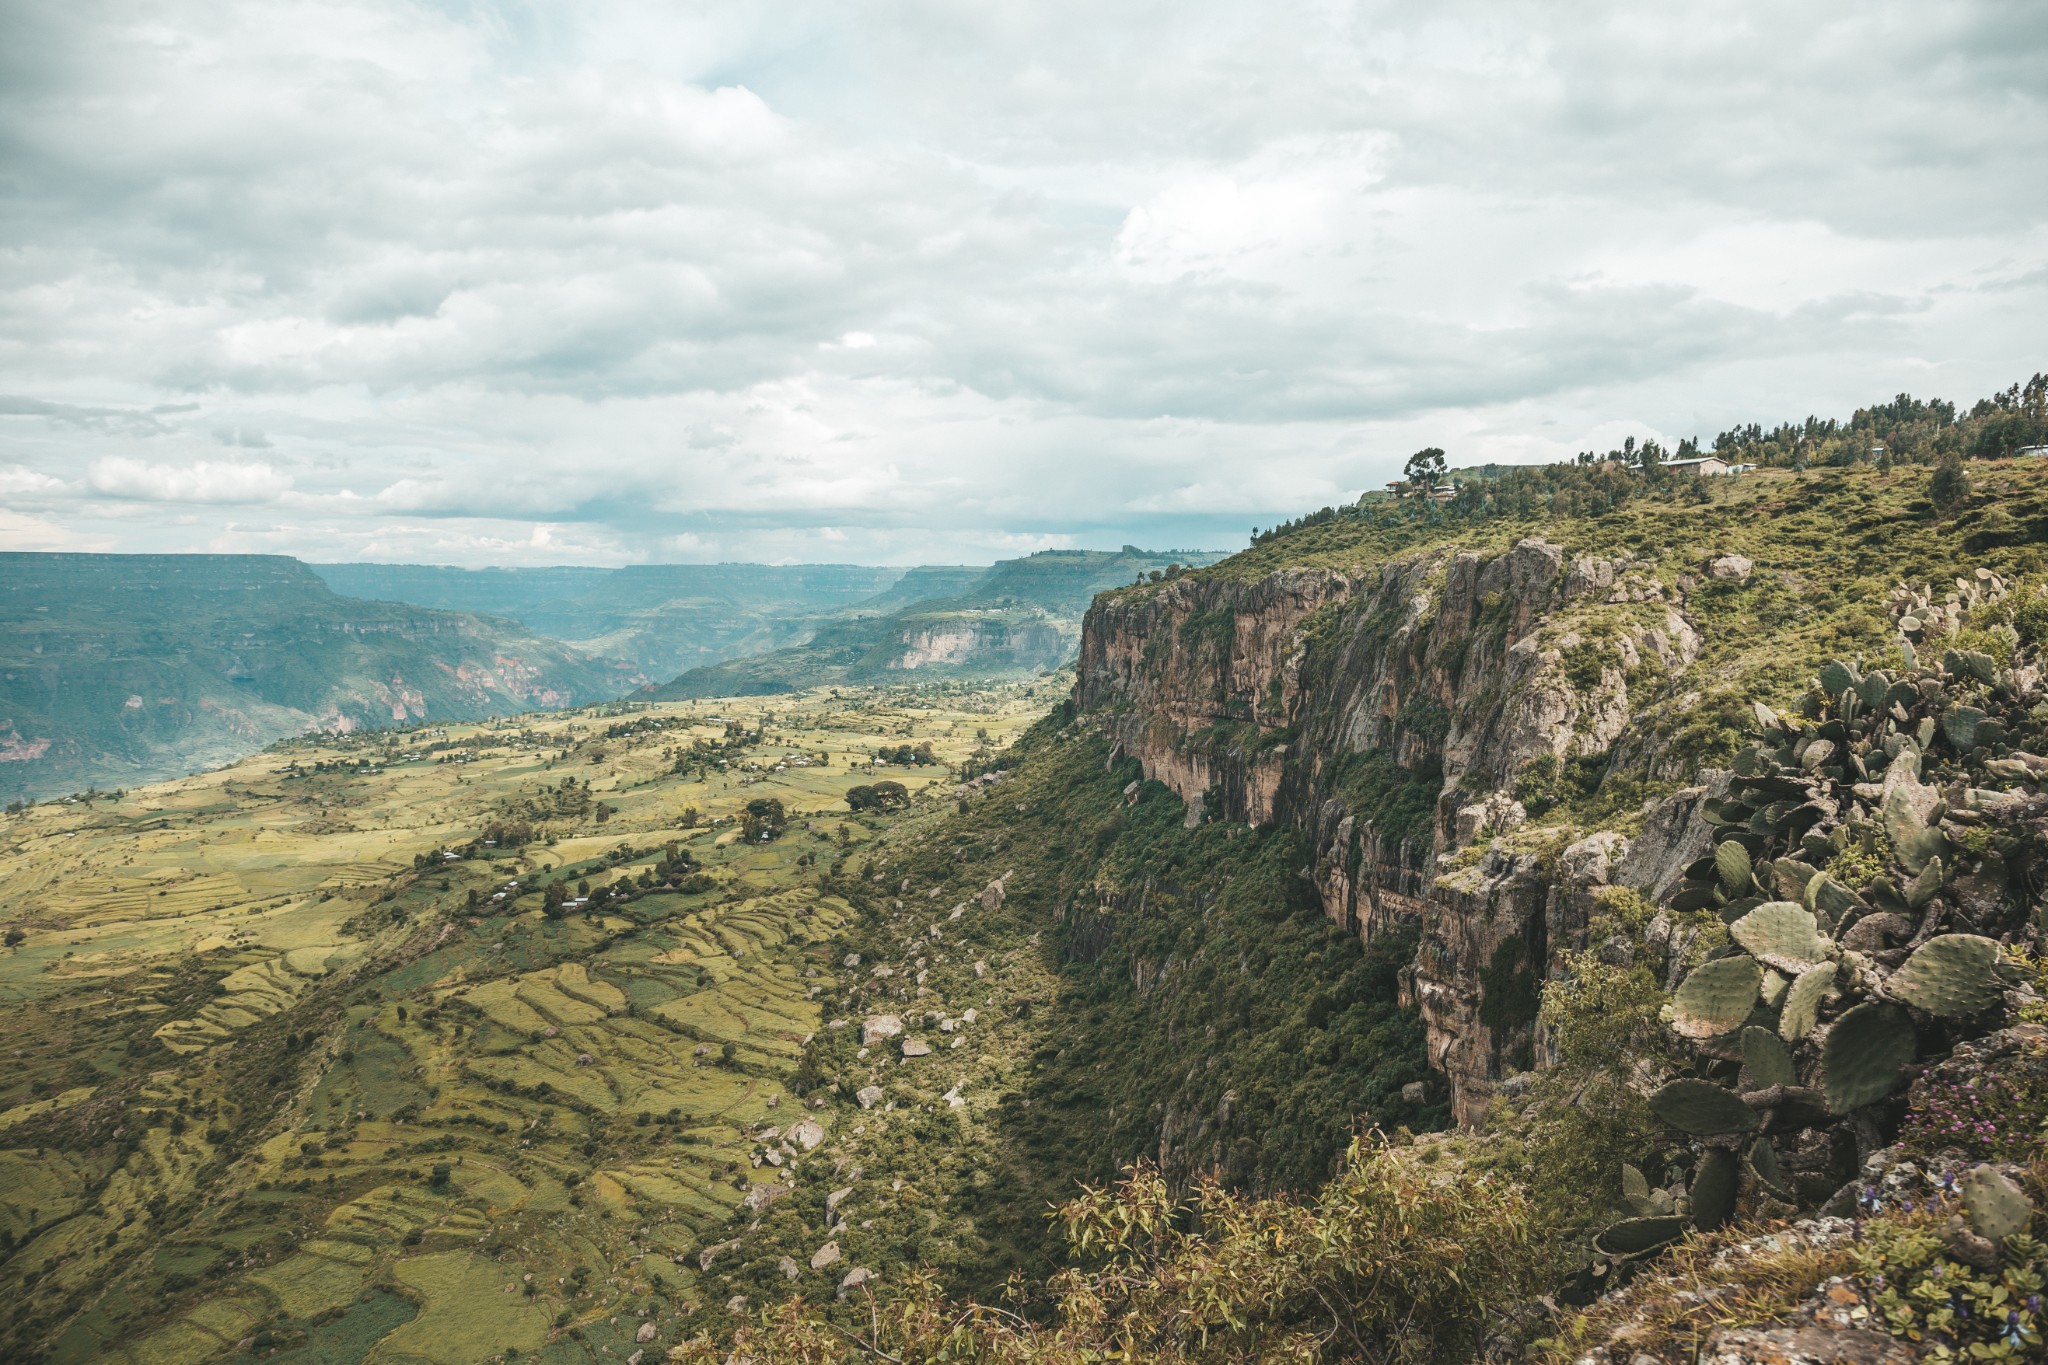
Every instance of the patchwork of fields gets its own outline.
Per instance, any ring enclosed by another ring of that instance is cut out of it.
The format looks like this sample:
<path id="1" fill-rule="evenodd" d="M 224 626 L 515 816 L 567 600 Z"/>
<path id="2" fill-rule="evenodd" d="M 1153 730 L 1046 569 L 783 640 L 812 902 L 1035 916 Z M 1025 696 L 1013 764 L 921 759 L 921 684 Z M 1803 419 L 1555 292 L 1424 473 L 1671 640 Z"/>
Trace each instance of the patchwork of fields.
<path id="1" fill-rule="evenodd" d="M 820 886 L 892 818 L 848 811 L 848 789 L 887 780 L 951 801 L 953 774 L 1028 725 L 1054 694 L 1017 687 L 860 691 L 534 715 L 481 724 L 293 742 L 214 773 L 84 803 L 39 805 L 0 824 L 0 1002 L 7 1011 L 0 1102 L 0 1358 L 70 1362 L 598 1360 L 661 1359 L 701 1291 L 697 1282 L 720 1231 L 823 1143 L 836 1111 L 798 1093 L 838 961 L 829 946 L 855 912 Z M 875 767 L 876 750 L 928 744 L 935 764 Z"/>

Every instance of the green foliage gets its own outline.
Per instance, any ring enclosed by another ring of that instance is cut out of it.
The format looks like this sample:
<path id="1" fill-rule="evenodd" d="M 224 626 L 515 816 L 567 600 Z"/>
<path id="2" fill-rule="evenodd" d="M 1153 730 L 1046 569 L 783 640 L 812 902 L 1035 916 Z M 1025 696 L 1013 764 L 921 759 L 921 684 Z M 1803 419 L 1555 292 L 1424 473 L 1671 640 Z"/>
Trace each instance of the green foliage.
<path id="1" fill-rule="evenodd" d="M 1579 693 L 1589 693 L 1601 684 L 1608 657 L 1607 652 L 1598 641 L 1582 640 L 1564 649 L 1561 654 L 1562 667 L 1567 680 Z"/>
<path id="2" fill-rule="evenodd" d="M 1959 453 L 1949 453 L 1938 462 L 1930 479 L 1928 491 L 1929 498 L 1938 510 L 1949 512 L 1968 498 L 1972 490 L 1972 483 L 1964 467 Z"/>
<path id="3" fill-rule="evenodd" d="M 1426 1363 L 1470 1359 L 1476 1351 L 1490 1314 L 1540 1283 L 1544 1267 L 1531 1237 L 1529 1208 L 1516 1190 L 1492 1178 L 1426 1162 L 1420 1152 L 1372 1139 L 1354 1141 L 1337 1176 L 1311 1201 L 1247 1199 L 1205 1178 L 1184 1201 L 1157 1171 L 1143 1166 L 1064 1204 L 1057 1217 L 1077 1266 L 1055 1277 L 1056 1312 L 1037 1324 L 999 1309 L 950 1304 L 930 1279 L 914 1276 L 878 1302 L 850 1337 L 860 1357 L 923 1365 L 945 1361 L 1013 1365 L 1063 1365 L 1139 1359 L 1173 1365 L 1258 1361 Z M 761 1365 L 819 1365 L 847 1357 L 848 1335 L 825 1324 L 799 1302 L 786 1305 L 737 1335 L 732 1351 Z M 725 1349 L 708 1345 L 689 1359 L 723 1360 Z"/>
<path id="4" fill-rule="evenodd" d="M 1933 1361 L 1999 1361 L 2038 1357 L 2042 1346 L 2040 1296 L 2048 1266 L 2048 1249 L 2029 1235 L 2014 1236 L 2005 1243 L 1995 1264 L 1987 1270 L 1952 1258 L 1934 1216 L 1891 1216 L 1870 1221 L 1855 1254 L 1856 1267 L 1880 1321 L 1894 1335 L 1918 1344 Z"/>
<path id="5" fill-rule="evenodd" d="M 1433 758 L 1412 768 L 1402 768 L 1381 749 L 1346 753 L 1339 759 L 1335 782 L 1350 808 L 1360 819 L 1369 822 L 1389 846 L 1419 845 L 1431 836 L 1442 779 L 1440 763 Z"/>
<path id="6" fill-rule="evenodd" d="M 858 784 L 848 789 L 844 797 L 849 810 L 857 813 L 869 811 L 881 813 L 906 809 L 910 803 L 909 792 L 903 784 L 892 780 L 885 780 L 872 784 Z"/>
<path id="7" fill-rule="evenodd" d="M 1635 1055 L 1655 1041 L 1658 1013 L 1667 996 L 1649 971 L 1640 965 L 1619 966 L 1603 962 L 1595 954 L 1567 952 L 1559 956 L 1560 975 L 1542 988 L 1540 1018 L 1547 1040 L 1556 1053 L 1559 1066 L 1581 1075 L 1615 1066 L 1622 1059 Z"/>

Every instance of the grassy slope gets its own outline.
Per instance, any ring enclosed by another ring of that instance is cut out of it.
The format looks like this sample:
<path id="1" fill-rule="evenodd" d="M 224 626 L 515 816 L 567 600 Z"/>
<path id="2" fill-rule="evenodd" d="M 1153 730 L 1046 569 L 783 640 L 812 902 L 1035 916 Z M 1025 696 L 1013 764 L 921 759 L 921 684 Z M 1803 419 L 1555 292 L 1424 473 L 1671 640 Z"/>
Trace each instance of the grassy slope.
<path id="1" fill-rule="evenodd" d="M 562 1361 L 631 1351 L 640 1307 L 655 1306 L 667 1341 L 696 1276 L 676 1260 L 722 1226 L 747 1189 L 775 1173 L 752 1165 L 750 1131 L 798 1115 L 788 1083 L 805 1035 L 816 1028 L 826 942 L 853 912 L 816 885 L 817 860 L 870 836 L 858 821 L 801 824 L 869 774 L 849 764 L 880 743 L 925 738 L 953 760 L 1021 725 L 1034 703 L 1018 695 L 780 702 L 766 738 L 710 766 L 672 761 L 691 739 L 725 735 L 706 707 L 657 710 L 667 727 L 606 739 L 607 719 L 564 715 L 265 754 L 229 769 L 86 807 L 43 805 L 7 822 L 0 868 L 0 920 L 26 938 L 0 956 L 0 993 L 14 1014 L 14 1066 L 0 1075 L 0 1276 L 15 1304 L 0 1349 L 9 1359 L 178 1361 L 239 1358 L 234 1343 L 265 1329 L 317 1359 L 358 1360 L 366 1349 L 470 1362 L 512 1345 Z M 536 896 L 465 910 L 511 877 L 603 881 L 649 867 L 677 839 L 710 869 L 709 889 L 648 895 L 605 914 L 545 920 Z M 416 870 L 413 859 L 548 804 L 566 774 L 616 811 L 553 821 L 557 842 Z M 679 829 L 686 806 L 727 822 L 743 802 L 772 793 L 799 819 L 782 841 L 748 847 L 730 823 Z M 784 753 L 831 753 L 827 766 L 776 766 Z M 760 723 L 766 709 L 728 703 L 722 713 Z"/>
<path id="2" fill-rule="evenodd" d="M 736 1251 L 708 1305 L 737 1292 L 757 1304 L 789 1290 L 776 1267 L 784 1255 L 802 1263 L 830 1236 L 844 1258 L 834 1269 L 929 1264 L 953 1287 L 992 1295 L 1013 1268 L 1041 1274 L 1057 1261 L 1044 1211 L 1141 1156 L 1160 1160 L 1177 1181 L 1210 1167 L 1253 1189 L 1305 1189 L 1320 1182 L 1362 1115 L 1391 1127 L 1441 1125 L 1441 1105 L 1403 1103 L 1401 1086 L 1427 1077 L 1417 1022 L 1395 1006 L 1395 969 L 1406 948 L 1391 938 L 1370 954 L 1315 913 L 1297 871 L 1304 853 L 1291 833 L 1215 825 L 1183 829 L 1183 805 L 1158 783 L 1139 783 L 1134 761 L 1108 765 L 1105 747 L 1061 708 L 1012 751 L 1013 772 L 955 809 L 910 818 L 837 884 L 862 915 L 845 944 L 862 958 L 832 1000 L 817 1064 L 838 1106 L 865 1085 L 883 1089 L 877 1108 L 841 1119 L 832 1168 L 807 1168 L 793 1192 Z M 895 1041 L 862 1050 L 860 1021 L 893 1012 L 935 1052 L 904 1060 Z M 826 1195 L 855 1184 L 848 1224 L 829 1234 Z M 832 1280 L 804 1276 L 797 1289 L 827 1299 Z M 999 910 L 976 898 L 997 877 L 1005 883 Z"/>

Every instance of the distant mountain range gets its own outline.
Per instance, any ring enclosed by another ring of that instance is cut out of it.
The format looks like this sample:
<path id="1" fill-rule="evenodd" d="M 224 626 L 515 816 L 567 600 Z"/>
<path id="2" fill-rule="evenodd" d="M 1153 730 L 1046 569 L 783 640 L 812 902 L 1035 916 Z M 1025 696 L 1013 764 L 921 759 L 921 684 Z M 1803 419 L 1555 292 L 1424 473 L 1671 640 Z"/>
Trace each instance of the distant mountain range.
<path id="1" fill-rule="evenodd" d="M 1125 550 L 1047 552 L 990 566 L 690 565 L 469 570 L 425 565 L 307 564 L 283 556 L 0 554 L 0 800 L 123 787 L 210 767 L 299 732 L 471 718 L 635 695 L 652 698 L 775 694 L 822 684 L 932 678 L 1028 676 L 1068 661 L 1092 596 L 1178 562 L 1193 567 L 1218 555 Z"/>
<path id="2" fill-rule="evenodd" d="M 47 796 L 96 786 L 114 788 L 175 776 L 246 754 L 285 735 L 580 704 L 630 691 L 644 676 L 628 665 L 599 659 L 538 635 L 513 620 L 339 596 L 298 560 L 277 556 L 0 553 L 0 797 Z"/>
<path id="3" fill-rule="evenodd" d="M 439 566 L 367 564 L 315 564 L 310 566 L 335 592 L 354 597 L 512 617 L 533 631 L 568 643 L 588 653 L 625 660 L 650 679 L 669 678 L 695 667 L 780 648 L 809 638 L 822 620 L 871 601 L 923 570 L 834 564 L 781 566 L 738 564 L 632 566 L 618 569 L 563 567 L 474 570 Z M 987 571 L 936 570 L 940 574 Z"/>
<path id="4" fill-rule="evenodd" d="M 856 616 L 822 624 L 806 643 L 693 669 L 643 695 L 662 700 L 787 692 L 815 686 L 946 677 L 1023 677 L 1062 665 L 1073 656 L 1083 616 L 1096 594 L 1177 565 L 1194 568 L 1223 558 L 1221 554 L 1189 551 L 1151 552 L 1128 546 L 1119 551 L 1047 551 L 982 569 L 932 568 L 913 570 Z"/>

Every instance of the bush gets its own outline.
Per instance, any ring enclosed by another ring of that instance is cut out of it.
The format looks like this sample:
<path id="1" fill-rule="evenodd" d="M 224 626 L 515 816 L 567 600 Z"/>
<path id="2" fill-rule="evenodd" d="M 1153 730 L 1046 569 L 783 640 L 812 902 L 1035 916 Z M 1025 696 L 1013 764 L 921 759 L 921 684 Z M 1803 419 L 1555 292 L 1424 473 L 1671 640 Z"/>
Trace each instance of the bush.
<path id="1" fill-rule="evenodd" d="M 1187 1364 L 1260 1360 L 1421 1362 L 1472 1359 L 1489 1318 L 1535 1289 L 1542 1271 L 1529 1235 L 1528 1206 L 1517 1189 L 1489 1177 L 1428 1161 L 1423 1149 L 1394 1147 L 1377 1136 L 1353 1141 L 1341 1172 L 1314 1201 L 1244 1198 L 1206 1179 L 1182 1202 L 1157 1170 L 1140 1165 L 1111 1186 L 1084 1191 L 1056 1215 L 1078 1267 L 1053 1277 L 1057 1313 L 1042 1325 L 1003 1310 L 947 1302 L 929 1276 L 908 1275 L 896 1293 L 861 1318 L 860 1357 L 908 1362 L 975 1361 L 1046 1365 L 1115 1359 Z M 845 1338 L 798 1300 L 735 1337 L 733 1355 L 768 1365 L 845 1359 Z M 689 1359 L 727 1358 L 706 1342 Z"/>
<path id="2" fill-rule="evenodd" d="M 1938 462 L 1930 480 L 1929 497 L 1936 508 L 1944 512 L 1951 510 L 1967 498 L 1972 490 L 1971 482 L 1958 455 L 1952 453 L 1945 456 Z"/>

